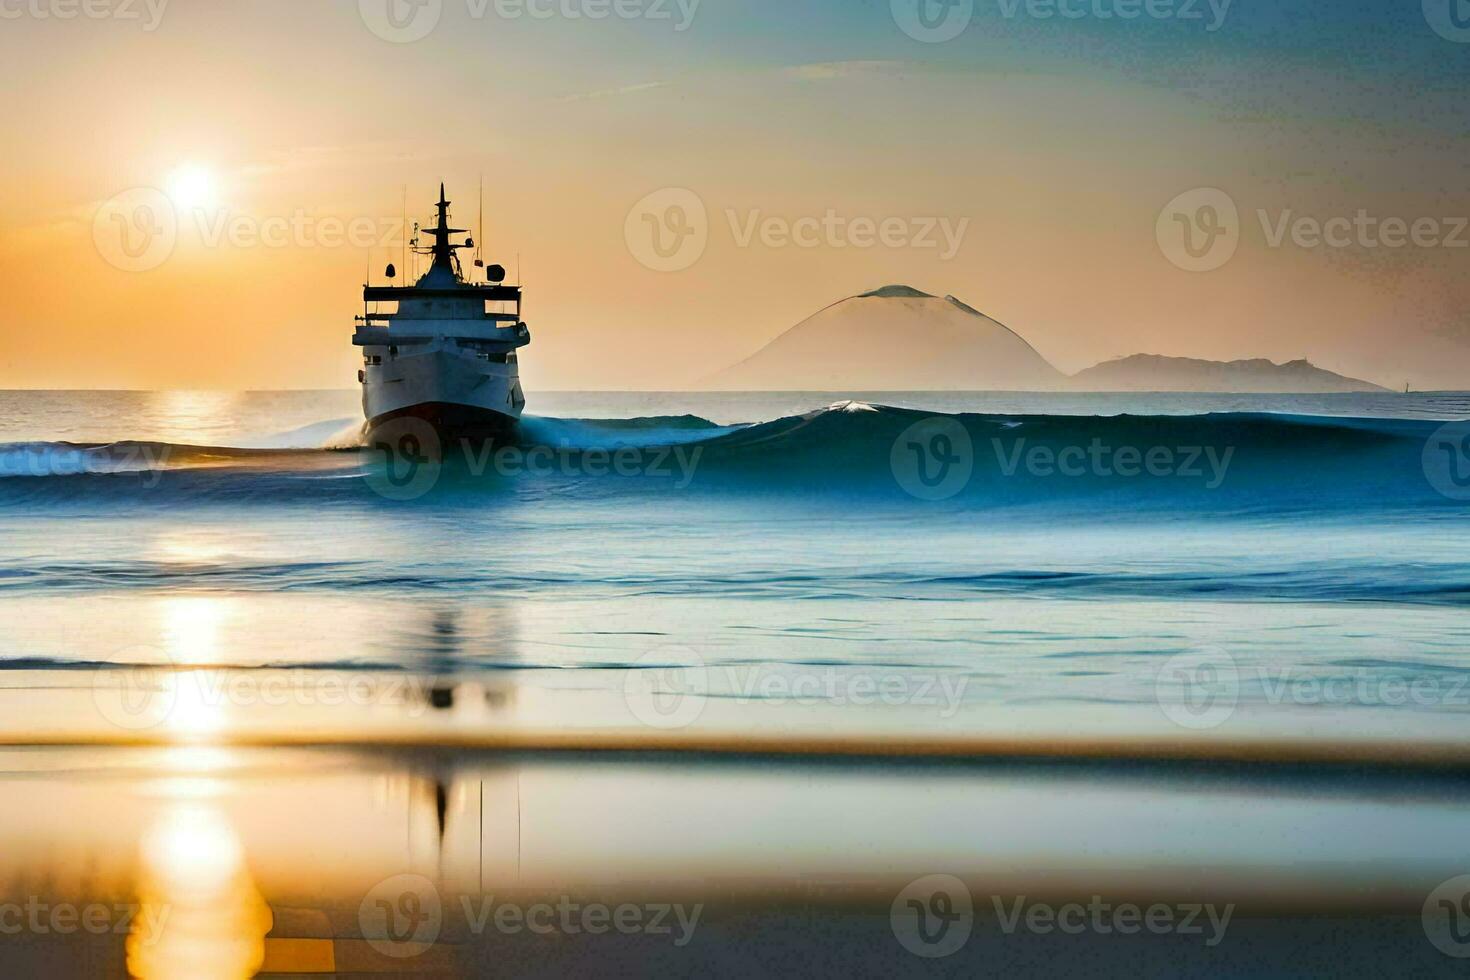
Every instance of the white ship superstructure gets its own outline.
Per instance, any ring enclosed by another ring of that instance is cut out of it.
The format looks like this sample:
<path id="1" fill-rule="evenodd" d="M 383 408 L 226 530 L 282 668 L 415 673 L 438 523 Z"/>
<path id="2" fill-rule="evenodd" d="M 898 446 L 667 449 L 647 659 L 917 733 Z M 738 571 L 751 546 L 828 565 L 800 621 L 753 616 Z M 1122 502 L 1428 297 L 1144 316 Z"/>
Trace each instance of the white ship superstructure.
<path id="1" fill-rule="evenodd" d="M 432 241 L 420 249 L 415 238 L 414 253 L 432 257 L 429 268 L 412 286 L 364 286 L 365 313 L 358 318 L 353 344 L 363 349 L 362 385 L 364 413 L 370 429 L 404 416 L 422 419 L 443 433 L 497 434 L 513 426 L 526 404 L 518 374 L 517 350 L 531 342 L 528 327 L 521 318 L 521 288 L 502 284 L 506 274 L 499 264 L 486 267 L 486 283 L 471 283 L 463 277 L 457 251 L 475 247 L 472 237 L 457 245 L 452 239 L 468 230 L 449 227 L 449 204 L 442 183 L 435 226 L 417 231 Z M 393 312 L 380 312 L 377 304 L 396 303 Z M 389 264 L 387 277 L 396 278 L 396 270 Z"/>

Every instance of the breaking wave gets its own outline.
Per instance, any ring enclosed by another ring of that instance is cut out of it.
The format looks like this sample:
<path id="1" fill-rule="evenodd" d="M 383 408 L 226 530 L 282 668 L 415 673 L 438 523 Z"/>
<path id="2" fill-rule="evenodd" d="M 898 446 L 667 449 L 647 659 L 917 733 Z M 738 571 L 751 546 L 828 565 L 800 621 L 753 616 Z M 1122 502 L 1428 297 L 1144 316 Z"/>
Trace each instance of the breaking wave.
<path id="1" fill-rule="evenodd" d="M 843 401 L 819 411 L 750 424 L 724 426 L 693 415 L 622 419 L 525 418 L 516 437 L 499 445 L 447 444 L 430 464 L 436 469 L 428 500 L 554 489 L 565 493 L 625 493 L 668 484 L 692 492 L 863 498 L 897 504 L 935 506 L 1070 503 L 1135 511 L 1174 506 L 1253 513 L 1342 508 L 1418 509 L 1454 506 L 1426 471 L 1426 446 L 1443 423 L 1433 420 L 1344 418 L 1240 413 L 1200 415 L 1102 416 L 940 414 Z M 290 448 L 291 439 L 264 440 L 247 446 L 209 447 L 156 442 L 0 444 L 0 497 L 38 502 L 114 495 L 140 502 L 223 498 L 246 505 L 278 499 L 374 499 L 372 476 L 390 464 L 337 421 L 296 430 L 295 441 L 309 435 L 317 448 Z"/>

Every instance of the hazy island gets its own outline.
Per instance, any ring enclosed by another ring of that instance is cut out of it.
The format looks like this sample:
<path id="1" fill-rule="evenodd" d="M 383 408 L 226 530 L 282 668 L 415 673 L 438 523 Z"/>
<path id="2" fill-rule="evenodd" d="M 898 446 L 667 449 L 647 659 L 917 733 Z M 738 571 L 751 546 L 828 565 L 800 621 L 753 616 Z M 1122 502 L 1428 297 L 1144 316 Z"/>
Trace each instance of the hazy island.
<path id="1" fill-rule="evenodd" d="M 1362 392 L 1386 391 L 1381 386 L 1319 368 L 1304 359 L 1278 364 L 1259 358 L 1225 362 L 1143 353 L 1111 360 L 1067 376 L 1046 360 L 1020 334 L 951 295 L 942 298 L 905 285 L 892 285 L 837 301 L 795 325 L 744 360 L 704 380 L 704 387 L 727 390 L 854 391 L 915 390 L 1156 391 L 1165 392 L 1286 393 Z"/>

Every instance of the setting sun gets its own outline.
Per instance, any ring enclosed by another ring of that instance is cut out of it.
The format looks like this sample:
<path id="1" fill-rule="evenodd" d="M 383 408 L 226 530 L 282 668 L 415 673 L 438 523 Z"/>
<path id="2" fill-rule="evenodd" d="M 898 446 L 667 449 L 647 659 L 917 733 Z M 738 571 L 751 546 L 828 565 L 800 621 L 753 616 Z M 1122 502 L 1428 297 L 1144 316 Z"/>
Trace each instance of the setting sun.
<path id="1" fill-rule="evenodd" d="M 212 174 L 206 168 L 193 164 L 185 164 L 171 174 L 167 183 L 167 191 L 176 207 L 183 209 L 210 207 L 215 201 L 215 182 Z"/>

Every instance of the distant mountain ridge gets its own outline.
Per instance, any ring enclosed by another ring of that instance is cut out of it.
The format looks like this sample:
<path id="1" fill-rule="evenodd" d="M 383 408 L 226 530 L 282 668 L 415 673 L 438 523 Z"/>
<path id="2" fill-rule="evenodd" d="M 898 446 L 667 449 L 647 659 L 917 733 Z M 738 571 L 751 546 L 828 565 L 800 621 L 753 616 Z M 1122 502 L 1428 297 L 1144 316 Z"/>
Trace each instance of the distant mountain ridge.
<path id="1" fill-rule="evenodd" d="M 905 285 L 891 285 L 833 303 L 792 327 L 747 359 L 707 379 L 707 386 L 732 390 L 948 390 L 970 388 L 1013 389 L 1056 388 L 1067 379 L 1018 334 L 952 296 L 940 298 Z"/>
<path id="2" fill-rule="evenodd" d="M 1382 392 L 1388 389 L 1363 380 L 1344 376 L 1318 367 L 1303 358 L 1279 364 L 1266 359 L 1245 359 L 1226 362 L 1148 354 L 1138 354 L 1104 362 L 1073 375 L 1069 386 L 1075 390 L 1119 391 L 1270 393 Z"/>
<path id="3" fill-rule="evenodd" d="M 1374 384 L 1321 369 L 1303 359 L 1277 364 L 1263 358 L 1222 362 L 1142 353 L 1105 362 L 1068 377 L 1048 362 L 1021 335 L 951 295 L 941 298 L 907 285 L 893 284 L 837 301 L 790 328 L 748 358 L 704 380 L 707 387 L 729 390 L 887 391 L 901 390 L 1120 391 L 1280 393 L 1369 392 L 1386 390 Z"/>

